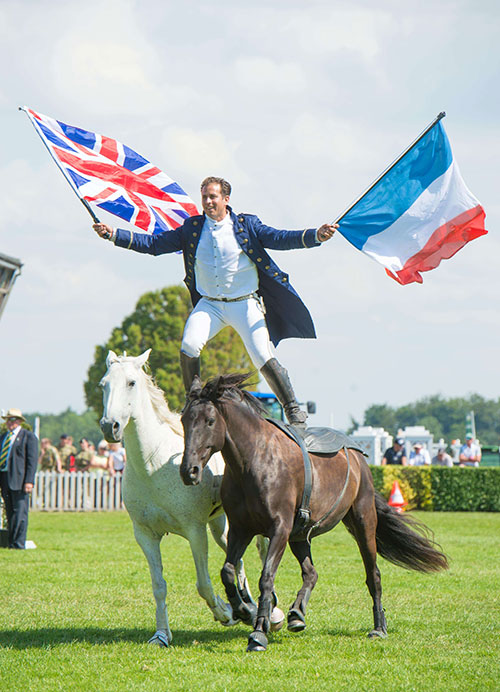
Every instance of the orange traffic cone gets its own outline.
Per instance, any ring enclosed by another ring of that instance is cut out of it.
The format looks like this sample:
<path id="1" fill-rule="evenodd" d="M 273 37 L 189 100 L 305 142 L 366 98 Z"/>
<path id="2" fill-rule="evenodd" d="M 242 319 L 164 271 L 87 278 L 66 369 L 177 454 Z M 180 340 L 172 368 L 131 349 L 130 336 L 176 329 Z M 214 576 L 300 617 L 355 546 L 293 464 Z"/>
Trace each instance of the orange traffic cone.
<path id="1" fill-rule="evenodd" d="M 397 480 L 394 480 L 388 504 L 395 509 L 396 512 L 401 513 L 403 509 L 407 504 L 402 494 L 399 484 Z"/>

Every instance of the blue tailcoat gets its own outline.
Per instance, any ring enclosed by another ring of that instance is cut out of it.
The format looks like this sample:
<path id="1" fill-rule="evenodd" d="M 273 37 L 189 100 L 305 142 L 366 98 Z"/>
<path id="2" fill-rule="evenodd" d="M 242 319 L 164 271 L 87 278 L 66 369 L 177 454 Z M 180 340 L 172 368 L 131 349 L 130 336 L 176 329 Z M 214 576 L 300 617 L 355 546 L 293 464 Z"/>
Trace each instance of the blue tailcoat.
<path id="1" fill-rule="evenodd" d="M 290 283 L 288 275 L 279 268 L 264 249 L 284 250 L 315 247 L 321 245 L 316 239 L 316 229 L 306 229 L 302 231 L 279 230 L 265 225 L 255 215 L 245 214 L 236 215 L 229 206 L 228 208 L 233 224 L 235 235 L 242 250 L 257 267 L 259 282 L 259 293 L 262 297 L 266 308 L 266 321 L 271 341 L 276 346 L 280 340 L 291 337 L 306 338 L 316 338 L 315 329 L 310 313 Z M 186 274 L 184 280 L 190 292 L 193 306 L 202 298 L 196 289 L 194 269 L 196 251 L 205 219 L 204 216 L 194 216 L 187 219 L 181 227 L 154 235 L 132 232 L 128 230 L 117 229 L 115 241 L 115 245 L 143 253 L 158 255 L 179 251 L 183 253 Z"/>

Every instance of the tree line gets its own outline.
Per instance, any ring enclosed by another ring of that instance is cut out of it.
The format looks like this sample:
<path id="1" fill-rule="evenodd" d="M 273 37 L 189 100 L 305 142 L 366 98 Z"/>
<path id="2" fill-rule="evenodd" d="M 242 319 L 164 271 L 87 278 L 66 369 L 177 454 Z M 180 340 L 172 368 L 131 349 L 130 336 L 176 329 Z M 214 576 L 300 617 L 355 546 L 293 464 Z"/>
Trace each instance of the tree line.
<path id="1" fill-rule="evenodd" d="M 423 398 L 413 403 L 409 403 L 399 407 L 392 407 L 387 404 L 374 404 L 366 409 L 362 423 L 364 425 L 383 428 L 392 435 L 396 435 L 399 429 L 403 429 L 408 426 L 422 425 L 431 432 L 435 440 L 442 438 L 448 442 L 458 438 L 464 442 L 466 430 L 466 416 L 470 411 L 474 411 L 476 434 L 481 444 L 491 446 L 500 444 L 500 398 L 496 400 L 489 400 L 477 394 L 471 394 L 467 397 L 458 397 L 446 399 L 439 395 L 435 395 Z M 360 426 L 358 421 L 352 419 L 350 432 Z"/>

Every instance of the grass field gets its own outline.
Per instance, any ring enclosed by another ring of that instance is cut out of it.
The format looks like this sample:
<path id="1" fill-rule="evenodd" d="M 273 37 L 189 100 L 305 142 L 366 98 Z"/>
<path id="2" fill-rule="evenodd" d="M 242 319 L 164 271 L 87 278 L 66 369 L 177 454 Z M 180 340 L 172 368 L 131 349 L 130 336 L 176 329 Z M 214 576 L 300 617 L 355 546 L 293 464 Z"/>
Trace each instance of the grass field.
<path id="1" fill-rule="evenodd" d="M 313 555 L 320 578 L 309 603 L 306 632 L 294 635 L 285 629 L 272 635 L 267 653 L 245 653 L 249 630 L 241 625 L 227 630 L 217 623 L 196 593 L 194 569 L 187 542 L 172 535 L 163 541 L 164 566 L 168 585 L 169 616 L 175 642 L 168 650 L 149 646 L 145 643 L 155 630 L 153 601 L 146 562 L 135 542 L 127 513 L 49 514 L 31 513 L 29 535 L 39 549 L 24 551 L 0 550 L 0 691 L 70 690 L 102 691 L 155 690 L 419 690 L 500 690 L 500 563 L 500 514 L 428 513 L 418 515 L 432 528 L 452 563 L 449 572 L 425 576 L 398 568 L 380 559 L 389 638 L 372 642 L 365 636 L 372 626 L 371 601 L 364 583 L 362 563 L 355 543 L 342 526 L 313 542 Z M 286 611 L 300 585 L 300 574 L 295 560 L 288 549 L 278 573 L 276 585 L 282 608 Z M 218 575 L 223 559 L 221 552 L 210 539 L 210 569 L 217 592 L 223 594 Z M 259 571 L 256 549 L 252 545 L 244 560 L 255 596 Z"/>

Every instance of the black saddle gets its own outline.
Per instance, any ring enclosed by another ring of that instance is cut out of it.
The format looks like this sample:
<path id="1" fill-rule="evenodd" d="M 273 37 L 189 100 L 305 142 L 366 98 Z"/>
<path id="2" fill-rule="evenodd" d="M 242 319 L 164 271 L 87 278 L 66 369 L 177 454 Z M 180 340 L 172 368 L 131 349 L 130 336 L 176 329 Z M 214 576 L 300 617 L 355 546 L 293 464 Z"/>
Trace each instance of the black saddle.
<path id="1" fill-rule="evenodd" d="M 342 432 L 326 427 L 311 427 L 306 429 L 302 436 L 307 451 L 312 453 L 323 454 L 335 454 L 344 448 L 353 449 L 360 452 L 365 456 L 368 456 L 362 448 L 348 436 Z M 290 425 L 275 419 L 267 418 L 267 420 L 279 428 L 292 439 L 295 441 L 299 433 Z"/>

